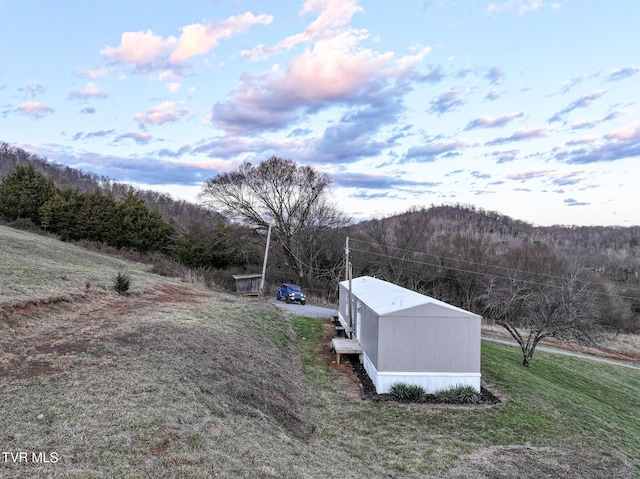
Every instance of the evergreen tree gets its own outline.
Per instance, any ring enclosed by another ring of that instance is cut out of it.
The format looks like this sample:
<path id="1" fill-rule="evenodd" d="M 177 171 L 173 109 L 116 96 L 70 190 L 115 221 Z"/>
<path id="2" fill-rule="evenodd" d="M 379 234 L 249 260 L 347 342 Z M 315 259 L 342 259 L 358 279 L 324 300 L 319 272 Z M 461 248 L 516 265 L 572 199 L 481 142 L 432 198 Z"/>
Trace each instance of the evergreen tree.
<path id="1" fill-rule="evenodd" d="M 140 197 L 131 188 L 115 206 L 107 227 L 105 241 L 110 245 L 118 248 L 131 249 L 140 252 L 164 251 L 173 235 L 173 228 L 163 220 L 161 215 L 155 211 L 151 211 Z"/>
<path id="2" fill-rule="evenodd" d="M 116 203 L 111 195 L 106 195 L 98 191 L 90 193 L 80 193 L 76 190 L 67 189 L 58 193 L 40 209 L 42 220 L 42 228 L 57 234 L 64 240 L 84 240 L 104 242 L 107 235 L 107 229 L 113 215 Z"/>
<path id="3" fill-rule="evenodd" d="M 256 265 L 260 264 L 262 257 L 262 245 L 257 246 L 256 240 L 261 240 L 253 230 L 236 225 L 229 225 L 219 221 L 214 224 L 204 224 L 200 222 L 194 222 L 176 238 L 172 251 L 172 256 L 176 261 L 191 267 L 199 267 L 223 269 L 234 266 L 245 267 L 251 264 Z"/>
<path id="4" fill-rule="evenodd" d="M 71 232 L 73 228 L 75 219 L 74 211 L 78 201 L 78 195 L 76 191 L 70 190 L 65 190 L 61 192 L 58 192 L 40 208 L 41 227 L 46 230 L 58 234 L 63 240 L 76 239 L 71 237 Z"/>
<path id="5" fill-rule="evenodd" d="M 92 241 L 105 242 L 108 235 L 108 228 L 116 209 L 116 202 L 112 195 L 97 191 L 95 192 L 82 194 L 80 198 L 81 202 L 76 217 L 76 224 L 74 232 L 78 237 Z"/>
<path id="6" fill-rule="evenodd" d="M 37 171 L 29 164 L 25 166 L 19 165 L 0 182 L 0 217 L 8 221 L 14 221 L 19 218 L 25 218 L 30 220 L 39 227 L 41 222 L 40 208 L 56 194 L 56 189 L 52 181 Z"/>

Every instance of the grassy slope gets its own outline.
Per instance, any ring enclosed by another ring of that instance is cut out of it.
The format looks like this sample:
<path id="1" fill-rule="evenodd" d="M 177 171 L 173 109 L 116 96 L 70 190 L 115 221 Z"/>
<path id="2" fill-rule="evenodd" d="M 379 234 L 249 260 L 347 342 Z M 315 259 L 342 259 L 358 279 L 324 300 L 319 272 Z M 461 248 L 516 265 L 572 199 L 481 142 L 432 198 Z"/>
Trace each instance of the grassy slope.
<path id="1" fill-rule="evenodd" d="M 369 403 L 354 400 L 337 372 L 318 360 L 316 350 L 324 335 L 321 321 L 286 317 L 264 302 L 209 292 L 153 276 L 138 265 L 128 264 L 140 293 L 126 298 L 108 293 L 104 273 L 123 267 L 121 261 L 98 255 L 99 267 L 93 267 L 92 253 L 27 234 L 28 248 L 17 233 L 0 228 L 1 244 L 9 236 L 13 249 L 0 246 L 0 263 L 12 262 L 11 296 L 0 298 L 0 302 L 68 293 L 73 288 L 81 290 L 87 274 L 103 287 L 101 294 L 64 307 L 43 307 L 33 316 L 0 324 L 0 450 L 5 451 L 56 451 L 60 457 L 59 463 L 14 465 L 0 460 L 0 477 L 117 478 L 296 477 L 341 478 L 418 477 L 478 478 L 599 477 L 640 477 L 640 372 L 561 356 L 537 352 L 530 369 L 521 368 L 516 348 L 486 342 L 482 348 L 483 378 L 506 398 L 504 403 L 495 407 L 465 408 Z M 50 287 L 41 277 L 58 278 Z M 3 270 L 0 284 L 8 284 Z M 64 258 L 77 258 L 71 266 Z"/>
<path id="2" fill-rule="evenodd" d="M 86 250 L 57 240 L 14 229 L 0 225 L 0 304 L 39 300 L 53 300 L 61 298 L 71 299 L 85 291 L 88 283 L 90 290 L 104 291 L 112 288 L 112 276 L 120 269 L 125 270 L 133 277 L 136 287 L 132 292 L 140 292 L 157 282 L 157 278 L 147 272 L 148 266 L 126 261 L 103 254 Z"/>

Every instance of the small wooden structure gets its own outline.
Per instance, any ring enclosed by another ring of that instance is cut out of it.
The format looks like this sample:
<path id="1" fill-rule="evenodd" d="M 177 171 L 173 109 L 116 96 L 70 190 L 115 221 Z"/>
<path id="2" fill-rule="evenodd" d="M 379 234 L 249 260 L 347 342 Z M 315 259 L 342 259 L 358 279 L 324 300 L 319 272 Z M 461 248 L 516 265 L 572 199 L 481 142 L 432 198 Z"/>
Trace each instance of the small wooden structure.
<path id="1" fill-rule="evenodd" d="M 332 339 L 332 348 L 336 353 L 337 358 L 336 360 L 337 364 L 341 364 L 341 354 L 358 354 L 361 364 L 362 362 L 362 356 L 363 350 L 361 346 L 358 341 L 352 339 L 336 337 Z"/>
<path id="2" fill-rule="evenodd" d="M 260 288 L 261 284 L 262 274 L 246 274 L 242 275 L 232 275 L 235 281 L 236 287 L 236 293 L 244 295 L 251 295 L 258 296 L 260 292 Z"/>

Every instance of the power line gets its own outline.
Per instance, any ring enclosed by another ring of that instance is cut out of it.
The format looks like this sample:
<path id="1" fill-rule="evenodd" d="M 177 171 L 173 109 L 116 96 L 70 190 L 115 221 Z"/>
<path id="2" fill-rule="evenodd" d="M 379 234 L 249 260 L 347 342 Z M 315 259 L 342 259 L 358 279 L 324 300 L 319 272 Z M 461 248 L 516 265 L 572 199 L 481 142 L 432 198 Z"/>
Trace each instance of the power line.
<path id="1" fill-rule="evenodd" d="M 282 242 L 279 242 L 283 249 L 287 251 L 300 265 L 305 267 L 316 272 L 320 276 L 333 276 L 336 270 L 341 270 L 345 259 L 341 259 L 339 264 L 337 264 L 333 267 L 324 269 L 307 263 L 304 261 Z"/>
<path id="2" fill-rule="evenodd" d="M 388 246 L 362 240 L 354 239 L 355 241 L 374 246 L 385 247 L 389 247 L 397 250 L 414 254 L 430 256 L 437 259 L 441 259 L 469 264 L 470 265 L 477 266 L 499 270 L 503 270 L 509 272 L 527 274 L 532 274 L 538 276 L 561 280 L 563 277 L 547 273 L 519 270 L 515 268 L 511 268 L 498 265 L 492 265 L 485 263 L 481 263 L 460 258 L 455 258 L 433 253 L 415 251 L 393 246 Z M 409 261 L 409 258 L 390 256 L 388 257 Z M 444 265 L 428 263 L 423 263 L 425 264 L 440 267 L 444 267 Z M 459 271 L 466 272 L 481 273 L 470 270 L 459 269 Z M 447 267 L 445 268 L 456 269 L 452 267 Z M 374 254 L 369 251 L 366 252 Z"/>
<path id="3" fill-rule="evenodd" d="M 399 260 L 411 263 L 445 269 L 482 276 L 494 277 L 508 280 L 513 278 L 507 276 L 477 271 L 434 263 L 403 257 L 359 249 L 351 247 L 350 250 L 376 256 Z M 393 247 L 390 247 L 411 253 L 430 256 L 457 261 L 465 262 L 471 264 L 488 268 L 502 270 L 513 273 L 532 274 L 547 277 L 558 280 L 564 280 L 565 278 L 544 273 L 538 273 L 519 270 L 505 267 L 497 266 L 454 258 L 449 258 L 442 256 L 399 248 Z M 558 286 L 525 279 L 519 279 L 518 282 L 539 286 L 552 287 L 558 289 L 562 289 Z M 635 297 L 603 292 L 594 291 L 594 293 L 602 296 L 615 297 L 630 300 L 638 300 Z M 368 242 L 361 240 L 355 240 L 360 242 L 372 245 L 384 247 L 384 245 Z M 627 287 L 626 289 L 640 293 L 640 289 Z M 586 284 L 596 286 L 600 284 L 587 281 Z"/>
<path id="4" fill-rule="evenodd" d="M 500 270 L 501 269 L 510 272 L 532 274 L 548 277 L 554 279 L 563 279 L 563 277 L 541 272 L 532 272 L 496 265 L 492 265 L 485 263 L 481 263 L 460 258 L 455 258 L 433 253 L 416 251 L 402 248 L 395 246 L 389 246 L 354 238 L 351 238 L 352 240 L 374 246 L 385 248 L 389 247 L 397 250 L 414 254 L 430 256 L 438 259 L 442 259 L 470 264 L 470 265 L 479 266 Z M 409 259 L 402 257 L 389 256 L 391 257 L 404 260 L 409 260 Z M 626 288 L 636 291 L 640 292 L 640 289 L 632 288 Z M 444 267 L 443 265 L 437 264 L 434 266 Z M 460 271 L 474 272 L 470 270 L 462 270 Z M 366 252 L 370 253 L 372 252 L 368 251 Z"/>

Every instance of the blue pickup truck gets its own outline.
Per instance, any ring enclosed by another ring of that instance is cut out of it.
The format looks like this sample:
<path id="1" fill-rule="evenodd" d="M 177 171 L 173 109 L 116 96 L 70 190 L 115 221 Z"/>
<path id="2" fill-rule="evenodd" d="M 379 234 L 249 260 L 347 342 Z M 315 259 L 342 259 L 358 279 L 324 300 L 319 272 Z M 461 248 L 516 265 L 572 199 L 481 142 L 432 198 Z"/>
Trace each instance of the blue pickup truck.
<path id="1" fill-rule="evenodd" d="M 300 286 L 293 284 L 284 284 L 278 288 L 276 297 L 278 301 L 284 299 L 288 303 L 295 301 L 299 301 L 301 305 L 306 305 L 306 297 L 303 292 Z"/>

